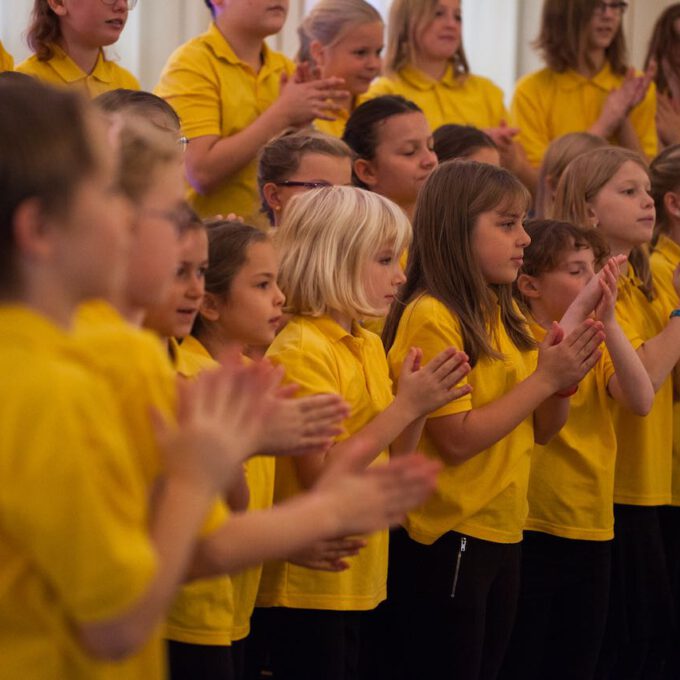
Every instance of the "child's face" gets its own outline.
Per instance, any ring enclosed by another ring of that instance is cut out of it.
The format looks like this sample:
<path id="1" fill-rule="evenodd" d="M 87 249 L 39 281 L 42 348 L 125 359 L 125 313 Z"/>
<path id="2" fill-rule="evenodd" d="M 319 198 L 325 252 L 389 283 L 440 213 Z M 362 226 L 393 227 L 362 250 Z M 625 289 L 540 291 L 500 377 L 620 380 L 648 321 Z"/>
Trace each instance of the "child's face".
<path id="1" fill-rule="evenodd" d="M 590 215 L 605 237 L 614 253 L 624 253 L 651 240 L 655 221 L 655 205 L 650 193 L 650 180 L 645 170 L 634 161 L 626 161 L 618 171 L 603 187 L 588 205 Z"/>
<path id="2" fill-rule="evenodd" d="M 172 337 L 183 338 L 189 334 L 200 308 L 205 288 L 205 275 L 208 265 L 208 239 L 205 229 L 190 229 L 180 239 L 179 245 L 180 257 L 174 280 L 163 304 L 150 309 L 145 320 L 145 326 L 151 328 L 164 337 Z"/>
<path id="3" fill-rule="evenodd" d="M 502 210 L 496 209 L 481 213 L 477 219 L 472 232 L 471 247 L 479 265 L 483 276 L 487 284 L 508 284 L 515 281 L 523 261 L 524 248 L 528 246 L 531 240 L 523 226 L 525 214 L 518 209 L 512 208 Z"/>
<path id="4" fill-rule="evenodd" d="M 253 36 L 263 38 L 277 33 L 283 28 L 288 12 L 289 0 L 213 0 L 213 5 L 216 9 L 218 24 L 225 21 L 231 26 L 244 31 Z"/>
<path id="5" fill-rule="evenodd" d="M 182 166 L 171 161 L 156 168 L 150 188 L 139 205 L 136 213 L 132 247 L 128 268 L 128 279 L 126 293 L 126 303 L 132 307 L 146 310 L 163 302 L 173 280 L 179 258 L 178 221 L 185 216 L 182 210 L 184 190 L 183 171 Z"/>
<path id="6" fill-rule="evenodd" d="M 54 3 L 54 11 L 58 15 L 64 36 L 68 42 L 69 36 L 75 36 L 79 42 L 91 48 L 95 48 L 110 45 L 118 41 L 127 21 L 128 15 L 127 0 L 114 0 L 105 3 L 101 0 L 61 0 Z"/>
<path id="7" fill-rule="evenodd" d="M 116 176 L 115 150 L 109 145 L 105 122 L 97 116 L 90 116 L 89 124 L 91 144 L 97 161 L 96 168 L 78 185 L 66 212 L 59 220 L 59 238 L 57 246 L 57 257 L 64 274 L 64 279 L 70 287 L 75 301 L 98 297 L 109 299 L 120 293 L 125 283 L 131 236 L 132 207 L 119 189 Z"/>
<path id="8" fill-rule="evenodd" d="M 365 93 L 368 89 L 372 80 L 380 74 L 382 68 L 383 32 L 383 25 L 381 21 L 371 23 L 365 23 L 350 27 L 339 41 L 332 45 L 324 47 L 319 46 L 316 61 L 321 69 L 324 79 L 333 76 L 343 78 L 345 82 L 344 89 L 348 90 L 353 97 Z"/>
<path id="9" fill-rule="evenodd" d="M 437 158 L 434 152 L 432 134 L 424 114 L 419 111 L 392 116 L 380 124 L 378 132 L 378 143 L 373 161 L 357 160 L 357 173 L 362 180 L 371 190 L 388 198 L 404 208 L 414 204 L 420 189 L 437 164 Z"/>
<path id="10" fill-rule="evenodd" d="M 363 278 L 366 296 L 370 304 L 376 311 L 376 316 L 385 316 L 389 311 L 391 305 L 394 300 L 399 288 L 406 280 L 404 273 L 399 260 L 399 254 L 394 254 L 394 243 L 385 243 L 369 260 L 365 265 Z"/>
<path id="11" fill-rule="evenodd" d="M 621 26 L 622 16 L 620 12 L 611 8 L 607 8 L 605 12 L 595 11 L 586 26 L 586 44 L 589 49 L 594 49 L 605 50 L 611 45 L 615 37 Z"/>
<path id="12" fill-rule="evenodd" d="M 347 157 L 341 158 L 319 153 L 307 153 L 301 158 L 299 167 L 286 182 L 320 184 L 330 186 L 350 186 L 352 182 L 352 172 L 351 159 Z M 291 186 L 269 183 L 264 186 L 264 195 L 269 205 L 274 212 L 277 224 L 291 199 L 297 194 L 310 190 L 312 186 L 306 187 L 301 185 Z"/>
<path id="13" fill-rule="evenodd" d="M 272 342 L 282 316 L 282 308 L 285 298 L 277 284 L 278 260 L 274 249 L 270 242 L 255 242 L 248 246 L 246 262 L 233 279 L 231 289 L 226 299 L 221 299 L 211 296 L 219 315 L 217 323 L 224 338 L 249 346 L 266 346 Z"/>
<path id="14" fill-rule="evenodd" d="M 418 52 L 424 57 L 434 60 L 446 60 L 452 58 L 461 46 L 462 26 L 462 18 L 460 0 L 439 0 L 436 7 L 434 17 L 430 22 L 425 24 L 416 34 L 416 44 Z"/>
<path id="15" fill-rule="evenodd" d="M 577 250 L 570 250 L 564 253 L 556 269 L 552 271 L 543 273 L 536 277 L 532 277 L 533 284 L 537 297 L 536 302 L 540 305 L 544 318 L 548 320 L 560 320 L 576 297 L 595 274 L 595 261 L 593 252 L 589 247 Z M 530 298 L 530 304 L 533 308 L 534 300 Z"/>

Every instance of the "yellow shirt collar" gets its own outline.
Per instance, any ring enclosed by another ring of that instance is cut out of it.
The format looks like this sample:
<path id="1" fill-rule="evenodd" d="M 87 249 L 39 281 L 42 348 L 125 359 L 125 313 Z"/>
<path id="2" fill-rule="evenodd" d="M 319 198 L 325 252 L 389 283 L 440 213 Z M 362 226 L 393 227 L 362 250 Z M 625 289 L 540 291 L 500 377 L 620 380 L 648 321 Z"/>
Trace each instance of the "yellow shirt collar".
<path id="1" fill-rule="evenodd" d="M 593 84 L 604 91 L 608 92 L 619 86 L 619 79 L 612 71 L 608 60 L 602 69 L 593 77 L 589 78 L 571 69 L 558 75 L 559 83 L 561 89 L 567 91 L 574 90 L 587 83 Z"/>
<path id="2" fill-rule="evenodd" d="M 410 85 L 418 90 L 425 91 L 431 90 L 440 85 L 453 89 L 458 89 L 462 86 L 461 81 L 454 72 L 453 65 L 449 64 L 443 76 L 440 80 L 436 80 L 415 67 L 411 64 L 408 64 L 399 71 L 399 76 Z"/>
<path id="3" fill-rule="evenodd" d="M 101 49 L 93 71 L 89 74 L 85 73 L 70 57 L 60 46 L 53 44 L 52 48 L 54 52 L 54 56 L 49 60 L 49 64 L 54 70 L 65 82 L 69 83 L 78 81 L 88 77 L 91 77 L 101 82 L 109 84 L 113 82 L 113 75 L 111 66 L 111 62 L 107 61 Z"/>
<path id="4" fill-rule="evenodd" d="M 205 44 L 207 44 L 213 52 L 215 56 L 228 62 L 233 65 L 237 65 L 252 71 L 252 67 L 240 59 L 233 50 L 228 41 L 220 31 L 213 21 L 208 30 L 204 35 Z M 272 69 L 272 51 L 263 40 L 262 45 L 262 67 L 259 72 L 258 76 L 266 75 L 267 72 Z"/>

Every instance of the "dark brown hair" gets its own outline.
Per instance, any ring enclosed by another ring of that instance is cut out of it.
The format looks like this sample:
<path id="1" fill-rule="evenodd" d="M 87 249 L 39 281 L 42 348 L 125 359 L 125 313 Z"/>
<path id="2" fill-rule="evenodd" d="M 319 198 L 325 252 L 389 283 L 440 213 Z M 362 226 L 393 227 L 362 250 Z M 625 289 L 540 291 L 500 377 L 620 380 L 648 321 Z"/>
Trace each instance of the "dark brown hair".
<path id="1" fill-rule="evenodd" d="M 680 190 L 680 145 L 675 145 L 667 148 L 652 161 L 649 170 L 651 182 L 651 193 L 654 199 L 656 210 L 656 222 L 653 242 L 654 246 L 658 240 L 659 234 L 668 231 L 668 217 L 664 200 L 666 193 Z"/>
<path id="2" fill-rule="evenodd" d="M 680 71 L 680 58 L 679 49 L 680 37 L 675 33 L 674 24 L 680 17 L 680 3 L 675 3 L 664 10 L 657 20 L 651 36 L 645 61 L 645 69 L 653 58 L 657 64 L 657 71 L 655 81 L 658 91 L 667 95 L 669 88 L 664 64 L 668 59 L 669 53 L 676 51 L 674 63 L 670 63 L 669 67 Z"/>
<path id="3" fill-rule="evenodd" d="M 434 144 L 434 150 L 440 163 L 458 158 L 466 158 L 481 148 L 491 148 L 497 150 L 497 146 L 488 134 L 475 127 L 455 124 L 446 124 L 439 127 L 433 134 Z"/>
<path id="4" fill-rule="evenodd" d="M 31 21 L 27 33 L 27 40 L 28 44 L 40 61 L 47 61 L 54 56 L 53 44 L 54 46 L 62 36 L 59 18 L 52 10 L 46 0 L 34 0 L 34 4 L 31 16 Z"/>
<path id="5" fill-rule="evenodd" d="M 578 68 L 580 56 L 584 46 L 585 30 L 595 11 L 597 0 L 544 0 L 539 36 L 534 43 L 534 47 L 538 49 L 549 68 L 559 73 Z M 627 72 L 627 49 L 622 24 L 605 53 L 614 74 L 623 75 Z"/>
<path id="6" fill-rule="evenodd" d="M 424 293 L 436 298 L 459 318 L 465 349 L 473 366 L 481 357 L 502 358 L 492 343 L 498 306 L 500 306 L 501 321 L 513 343 L 521 350 L 534 349 L 535 343 L 513 302 L 511 285 L 487 285 L 472 246 L 473 235 L 479 215 L 487 211 L 513 209 L 523 213 L 529 207 L 530 197 L 526 188 L 507 170 L 475 161 L 455 160 L 442 163 L 428 178 L 418 196 L 413 223 L 414 239 L 410 249 L 406 274 L 407 280 L 400 295 L 404 305 L 394 305 L 388 316 L 383 335 L 384 344 L 388 350 L 393 343 L 405 305 Z"/>
<path id="7" fill-rule="evenodd" d="M 15 263 L 14 214 L 21 204 L 30 199 L 38 199 L 45 212 L 59 215 L 66 211 L 77 187 L 96 167 L 97 162 L 89 140 L 87 124 L 87 104 L 80 95 L 71 91 L 58 90 L 31 79 L 30 81 L 16 80 L 4 80 L 0 82 L 0 285 L 6 293 L 21 284 L 16 279 Z"/>

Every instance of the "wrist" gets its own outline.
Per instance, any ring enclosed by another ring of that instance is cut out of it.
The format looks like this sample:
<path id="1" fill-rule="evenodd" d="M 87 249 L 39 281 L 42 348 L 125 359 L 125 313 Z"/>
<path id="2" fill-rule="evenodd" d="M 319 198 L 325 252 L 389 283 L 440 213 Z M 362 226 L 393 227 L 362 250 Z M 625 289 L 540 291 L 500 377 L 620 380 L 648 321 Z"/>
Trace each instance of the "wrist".
<path id="1" fill-rule="evenodd" d="M 397 394 L 392 404 L 393 408 L 399 412 L 400 420 L 405 421 L 409 424 L 419 418 L 423 415 L 413 402 L 402 393 L 397 392 Z"/>

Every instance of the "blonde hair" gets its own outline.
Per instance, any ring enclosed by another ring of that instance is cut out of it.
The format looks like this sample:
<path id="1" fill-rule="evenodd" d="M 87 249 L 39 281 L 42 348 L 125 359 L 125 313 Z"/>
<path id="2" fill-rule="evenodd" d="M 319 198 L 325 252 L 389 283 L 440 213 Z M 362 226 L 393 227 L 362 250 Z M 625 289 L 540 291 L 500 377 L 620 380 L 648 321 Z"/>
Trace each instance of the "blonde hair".
<path id="1" fill-rule="evenodd" d="M 563 135 L 553 140 L 549 145 L 543 158 L 539 172 L 539 177 L 535 205 L 535 218 L 540 219 L 547 219 L 552 217 L 553 201 L 553 195 L 562 174 L 571 161 L 578 156 L 588 151 L 608 145 L 608 142 L 601 137 L 587 132 L 575 132 Z"/>
<path id="2" fill-rule="evenodd" d="M 389 13 L 387 45 L 385 61 L 386 72 L 394 74 L 409 63 L 414 61 L 416 46 L 416 35 L 423 27 L 434 19 L 436 9 L 438 4 L 438 0 L 393 0 Z M 469 73 L 469 65 L 461 42 L 456 54 L 450 60 L 457 75 L 465 75 Z"/>
<path id="3" fill-rule="evenodd" d="M 158 168 L 168 164 L 181 162 L 181 148 L 166 134 L 145 120 L 136 119 L 123 119 L 123 126 L 120 133 L 120 182 L 122 190 L 131 201 L 138 203 L 143 199 L 153 182 Z"/>
<path id="4" fill-rule="evenodd" d="M 633 162 L 649 173 L 646 163 L 641 154 L 619 147 L 608 146 L 584 153 L 572 161 L 563 173 L 557 188 L 553 212 L 554 219 L 567 221 L 583 227 L 592 228 L 591 219 L 588 214 L 588 205 L 626 162 Z M 650 302 L 654 299 L 655 293 L 647 251 L 644 247 L 636 247 L 630 252 L 629 261 L 642 283 L 640 288 Z"/>
<path id="5" fill-rule="evenodd" d="M 363 274 L 365 265 L 384 244 L 392 244 L 394 255 L 398 256 L 411 240 L 411 225 L 400 207 L 380 195 L 354 187 L 333 186 L 303 193 L 293 198 L 274 237 L 281 258 L 279 284 L 287 299 L 286 312 L 317 317 L 332 310 L 357 318 L 377 315 L 367 298 Z"/>
<path id="6" fill-rule="evenodd" d="M 316 40 L 324 46 L 332 46 L 341 40 L 349 31 L 353 27 L 368 23 L 382 22 L 381 16 L 375 8 L 364 0 L 320 0 L 302 22 L 298 28 L 298 33 L 300 44 L 296 59 L 298 63 L 305 62 L 314 63 L 310 50 L 311 43 Z"/>

